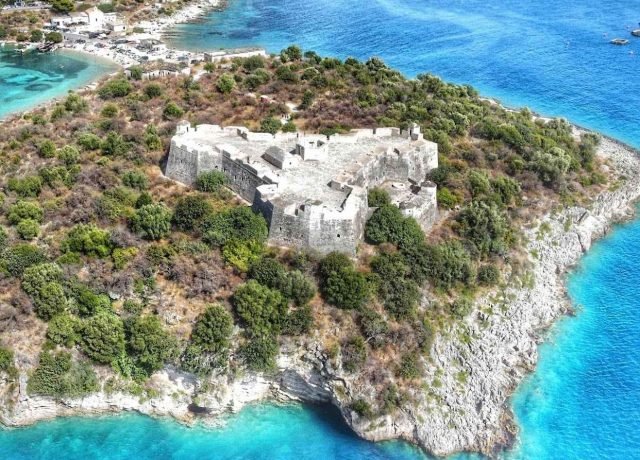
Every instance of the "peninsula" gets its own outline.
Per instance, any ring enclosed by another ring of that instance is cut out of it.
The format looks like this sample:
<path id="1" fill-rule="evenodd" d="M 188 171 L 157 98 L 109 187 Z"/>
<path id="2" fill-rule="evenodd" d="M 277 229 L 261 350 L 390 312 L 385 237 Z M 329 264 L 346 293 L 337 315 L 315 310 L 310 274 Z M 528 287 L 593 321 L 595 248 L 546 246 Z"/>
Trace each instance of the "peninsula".
<path id="1" fill-rule="evenodd" d="M 133 410 L 192 423 L 236 411 L 247 404 L 268 399 L 334 404 L 357 434 L 369 440 L 405 439 L 438 456 L 473 450 L 492 456 L 512 443 L 518 431 L 507 403 L 514 389 L 536 364 L 538 340 L 555 319 L 569 311 L 563 278 L 584 251 L 616 221 L 627 216 L 640 191 L 640 162 L 633 149 L 558 119 L 542 119 L 525 109 L 513 112 L 480 97 L 472 87 L 449 84 L 427 73 L 409 80 L 377 58 L 340 60 L 290 46 L 279 54 L 221 55 L 183 64 L 189 71 L 159 72 L 156 64 L 136 64 L 48 107 L 36 109 L 5 122 L 0 137 L 2 200 L 0 230 L 0 422 L 15 427 L 58 416 Z"/>

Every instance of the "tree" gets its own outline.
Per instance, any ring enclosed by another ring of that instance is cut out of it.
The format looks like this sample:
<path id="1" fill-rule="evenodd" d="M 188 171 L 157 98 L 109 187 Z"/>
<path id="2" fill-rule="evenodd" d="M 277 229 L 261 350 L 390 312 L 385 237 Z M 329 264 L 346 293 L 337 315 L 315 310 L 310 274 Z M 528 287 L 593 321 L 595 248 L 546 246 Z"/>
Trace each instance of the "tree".
<path id="1" fill-rule="evenodd" d="M 69 232 L 61 244 L 61 252 L 73 252 L 83 254 L 90 257 L 105 257 L 111 254 L 113 246 L 111 242 L 111 237 L 110 232 L 103 230 L 92 224 L 80 224 L 73 227 Z"/>
<path id="2" fill-rule="evenodd" d="M 190 195 L 179 199 L 173 214 L 173 223 L 179 230 L 186 231 L 191 231 L 199 227 L 201 220 L 214 212 L 213 206 L 211 204 L 207 199 L 200 195 Z"/>
<path id="3" fill-rule="evenodd" d="M 177 340 L 164 329 L 158 317 L 154 315 L 138 316 L 128 323 L 127 332 L 127 349 L 132 357 L 135 364 L 144 371 L 148 377 L 154 372 L 161 369 L 167 362 L 176 357 L 177 349 Z"/>
<path id="4" fill-rule="evenodd" d="M 50 320 L 53 317 L 65 311 L 67 307 L 67 299 L 62 285 L 57 282 L 48 282 L 41 287 L 33 298 L 36 314 L 42 319 L 46 321 Z"/>
<path id="5" fill-rule="evenodd" d="M 62 43 L 64 39 L 63 35 L 59 32 L 50 32 L 45 35 L 45 39 L 47 42 L 56 43 L 54 44 Z"/>
<path id="6" fill-rule="evenodd" d="M 296 45 L 291 45 L 280 52 L 280 57 L 283 62 L 301 60 L 302 58 L 302 51 L 300 47 Z"/>
<path id="7" fill-rule="evenodd" d="M 219 91 L 224 94 L 229 94 L 235 88 L 236 82 L 231 74 L 225 73 L 219 77 L 217 81 L 216 86 Z"/>
<path id="8" fill-rule="evenodd" d="M 158 240 L 168 235 L 171 229 L 171 212 L 164 204 L 149 204 L 137 209 L 135 213 L 130 220 L 130 226 L 133 231 L 141 235 L 143 238 L 151 240 Z"/>
<path id="9" fill-rule="evenodd" d="M 69 13 L 75 9 L 75 4 L 73 0 L 50 0 L 51 5 L 53 10 L 57 12 L 64 13 Z"/>
<path id="10" fill-rule="evenodd" d="M 191 341 L 203 350 L 210 353 L 217 354 L 225 353 L 230 344 L 229 340 L 233 330 L 233 322 L 231 316 L 223 306 L 218 304 L 207 305 L 206 310 L 198 319 L 193 329 L 191 337 Z"/>
<path id="11" fill-rule="evenodd" d="M 285 297 L 292 300 L 296 305 L 301 306 L 306 304 L 315 296 L 316 288 L 311 279 L 310 279 L 297 269 L 286 274 L 281 281 L 278 288 Z"/>
<path id="12" fill-rule="evenodd" d="M 100 363 L 109 364 L 123 354 L 125 350 L 125 335 L 122 320 L 112 313 L 100 312 L 94 316 L 84 320 L 81 330 L 81 347 L 83 352 L 92 359 Z"/>
<path id="13" fill-rule="evenodd" d="M 546 185 L 557 185 L 558 181 L 567 173 L 571 164 L 571 156 L 562 149 L 558 147 L 552 147 L 548 152 L 539 151 L 535 152 L 530 163 L 530 168 L 537 173 L 541 181 Z"/>
<path id="14" fill-rule="evenodd" d="M 220 190 L 227 182 L 226 176 L 222 172 L 215 170 L 202 173 L 197 177 L 195 185 L 197 190 L 204 192 L 216 192 Z"/>
<path id="15" fill-rule="evenodd" d="M 35 43 L 41 42 L 44 36 L 43 32 L 39 29 L 35 29 L 30 31 L 30 41 L 33 42 L 37 42 Z"/>
<path id="16" fill-rule="evenodd" d="M 270 335 L 279 332 L 281 326 L 286 316 L 287 310 L 287 306 L 281 294 L 277 291 L 261 285 L 253 279 L 237 288 L 233 296 L 233 304 L 237 313 L 252 336 Z"/>

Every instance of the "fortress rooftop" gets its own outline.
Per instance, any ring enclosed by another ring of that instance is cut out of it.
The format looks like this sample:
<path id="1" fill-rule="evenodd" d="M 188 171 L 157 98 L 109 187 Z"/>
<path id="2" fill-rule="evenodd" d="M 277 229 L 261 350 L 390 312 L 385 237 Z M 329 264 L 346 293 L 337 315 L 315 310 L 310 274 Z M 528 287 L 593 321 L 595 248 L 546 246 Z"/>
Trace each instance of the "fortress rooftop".
<path id="1" fill-rule="evenodd" d="M 368 187 L 370 176 L 378 173 L 370 171 L 372 162 L 386 156 L 399 157 L 437 151 L 434 143 L 424 140 L 418 128 L 402 132 L 396 128 L 361 129 L 328 137 L 320 135 L 253 133 L 242 127 L 222 127 L 215 125 L 200 125 L 194 128 L 185 122 L 180 124 L 173 140 L 174 145 L 187 151 L 212 152 L 220 154 L 243 166 L 239 173 L 225 170 L 225 174 L 235 174 L 230 180 L 243 180 L 238 174 L 253 173 L 267 184 L 278 184 L 266 191 L 271 201 L 291 203 L 321 205 L 329 209 L 339 210 L 351 191 L 351 186 Z"/>

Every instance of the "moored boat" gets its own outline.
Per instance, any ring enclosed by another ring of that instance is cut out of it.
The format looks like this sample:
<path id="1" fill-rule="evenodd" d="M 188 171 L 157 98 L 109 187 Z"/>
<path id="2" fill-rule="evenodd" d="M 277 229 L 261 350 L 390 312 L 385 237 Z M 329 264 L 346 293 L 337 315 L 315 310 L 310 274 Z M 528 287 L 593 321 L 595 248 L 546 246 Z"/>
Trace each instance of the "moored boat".
<path id="1" fill-rule="evenodd" d="M 618 45 L 627 45 L 629 42 L 629 40 L 621 38 L 615 38 L 610 41 L 611 44 Z"/>

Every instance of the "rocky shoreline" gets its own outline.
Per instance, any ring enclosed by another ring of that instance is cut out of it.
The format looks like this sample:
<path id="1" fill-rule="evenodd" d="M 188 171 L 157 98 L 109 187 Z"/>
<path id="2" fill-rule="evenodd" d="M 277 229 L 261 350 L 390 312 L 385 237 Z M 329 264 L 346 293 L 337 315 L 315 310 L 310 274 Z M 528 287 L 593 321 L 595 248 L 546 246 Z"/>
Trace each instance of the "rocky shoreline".
<path id="1" fill-rule="evenodd" d="M 333 362 L 320 344 L 313 342 L 284 344 L 278 362 L 278 373 L 272 376 L 244 375 L 214 377 L 204 385 L 192 376 L 169 368 L 155 374 L 149 383 L 159 392 L 153 397 L 143 397 L 121 392 L 95 394 L 85 398 L 60 401 L 28 395 L 26 389 L 27 373 L 23 367 L 18 386 L 0 381 L 0 396 L 13 402 L 0 408 L 0 422 L 6 426 L 22 426 L 59 416 L 104 414 L 122 411 L 134 411 L 153 416 L 170 416 L 187 424 L 199 419 L 211 421 L 223 414 L 237 412 L 249 403 L 269 400 L 332 403 L 340 409 L 346 421 L 360 437 L 374 441 L 400 438 L 416 444 L 432 454 L 442 456 L 462 451 L 477 451 L 492 456 L 513 443 L 518 432 L 509 404 L 511 395 L 526 375 L 534 370 L 538 358 L 537 348 L 553 321 L 572 311 L 567 298 L 565 283 L 566 274 L 579 260 L 582 254 L 616 222 L 632 216 L 632 203 L 640 196 L 640 158 L 635 150 L 609 138 L 603 138 L 598 153 L 624 181 L 612 185 L 595 199 L 589 207 L 568 207 L 544 217 L 535 228 L 525 229 L 531 269 L 527 274 L 501 291 L 478 299 L 475 312 L 464 321 L 435 340 L 431 358 L 426 364 L 425 388 L 414 389 L 411 397 L 414 403 L 385 416 L 372 419 L 360 417 L 349 407 L 356 398 L 373 398 L 376 392 L 373 383 L 365 382 L 343 372 L 339 363 Z M 111 374 L 111 370 L 104 368 L 98 370 L 104 382 Z"/>

